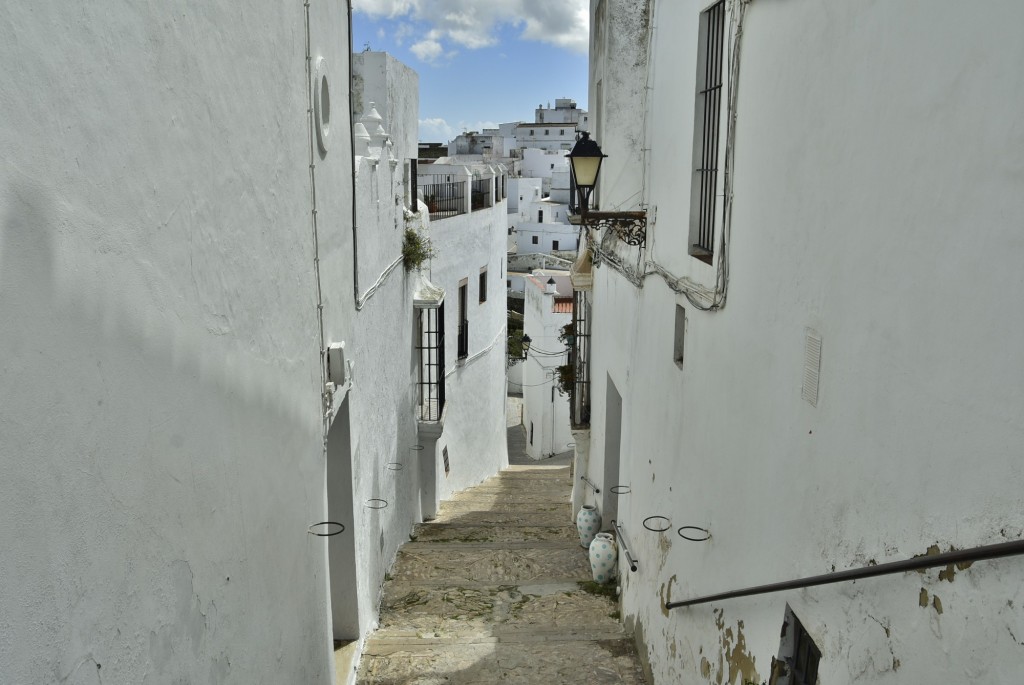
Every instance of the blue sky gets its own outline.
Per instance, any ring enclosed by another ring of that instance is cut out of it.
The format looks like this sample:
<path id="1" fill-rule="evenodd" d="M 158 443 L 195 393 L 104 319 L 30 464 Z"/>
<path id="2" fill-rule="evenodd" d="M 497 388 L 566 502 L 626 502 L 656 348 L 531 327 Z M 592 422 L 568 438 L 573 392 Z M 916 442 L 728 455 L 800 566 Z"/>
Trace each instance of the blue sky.
<path id="1" fill-rule="evenodd" d="M 354 0 L 353 49 L 358 52 L 368 45 L 372 50 L 388 52 L 420 74 L 420 141 L 445 142 L 464 130 L 476 130 L 509 121 L 532 121 L 535 108 L 561 97 L 572 97 L 581 109 L 587 108 L 587 11 L 589 0 Z"/>

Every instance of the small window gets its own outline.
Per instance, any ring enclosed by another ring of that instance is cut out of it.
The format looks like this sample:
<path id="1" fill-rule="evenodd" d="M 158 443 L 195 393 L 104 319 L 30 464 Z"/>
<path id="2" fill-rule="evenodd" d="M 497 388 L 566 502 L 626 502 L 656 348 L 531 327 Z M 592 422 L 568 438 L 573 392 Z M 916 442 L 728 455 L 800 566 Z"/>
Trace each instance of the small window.
<path id="1" fill-rule="evenodd" d="M 507 286 L 507 289 L 511 289 L 512 286 L 511 281 L 509 278 L 506 282 Z"/>
<path id="2" fill-rule="evenodd" d="M 483 267 L 480 271 L 479 278 L 479 303 L 485 303 L 487 300 L 487 268 Z"/>
<path id="3" fill-rule="evenodd" d="M 556 251 L 559 250 L 559 241 L 557 240 L 553 240 L 552 243 L 552 250 Z"/>
<path id="4" fill-rule="evenodd" d="M 538 215 L 537 222 L 539 223 L 543 223 L 543 210 L 538 210 Z"/>
<path id="5" fill-rule="evenodd" d="M 544 135 L 549 135 L 550 133 L 551 132 L 547 129 L 545 129 L 544 133 L 546 134 Z"/>
<path id="6" fill-rule="evenodd" d="M 533 445 L 534 428 L 534 424 L 532 420 L 530 423 L 529 440 L 529 445 Z"/>
<path id="7" fill-rule="evenodd" d="M 513 232 L 513 228 L 511 227 L 509 227 L 508 230 L 508 236 L 511 236 Z"/>
<path id="8" fill-rule="evenodd" d="M 551 170 L 555 169 L 554 168 L 554 166 L 553 162 L 550 166 Z"/>
<path id="9" fill-rule="evenodd" d="M 564 129 L 560 129 L 560 135 L 565 135 L 565 131 Z"/>
<path id="10" fill-rule="evenodd" d="M 787 605 L 783 627 L 781 633 L 779 660 L 788 666 L 788 674 L 779 682 L 789 685 L 816 685 L 821 652 L 790 607 Z"/>
<path id="11" fill-rule="evenodd" d="M 539 244 L 539 237 L 535 235 L 533 236 L 532 237 L 532 244 Z"/>
<path id="12" fill-rule="evenodd" d="M 522 195 L 520 195 L 519 200 L 522 202 L 524 199 Z"/>
<path id="13" fill-rule="evenodd" d="M 676 305 L 675 310 L 675 329 L 673 353 L 673 359 L 678 368 L 683 368 L 684 352 L 684 342 L 686 322 L 685 310 L 682 306 Z"/>

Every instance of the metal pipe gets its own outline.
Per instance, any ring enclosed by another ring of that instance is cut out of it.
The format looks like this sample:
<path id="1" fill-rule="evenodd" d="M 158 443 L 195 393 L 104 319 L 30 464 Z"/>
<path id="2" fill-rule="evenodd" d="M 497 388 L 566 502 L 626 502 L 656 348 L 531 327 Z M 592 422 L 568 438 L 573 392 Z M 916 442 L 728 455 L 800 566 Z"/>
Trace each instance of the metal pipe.
<path id="1" fill-rule="evenodd" d="M 739 597 L 783 591 L 910 571 L 914 571 L 952 564 L 991 559 L 1024 554 L 1024 539 L 1009 542 L 952 551 L 935 555 L 921 556 L 899 561 L 836 572 L 800 579 L 763 585 L 681 601 L 664 603 L 665 609 L 679 608 Z"/>
<path id="2" fill-rule="evenodd" d="M 351 201 L 352 248 L 354 300 L 358 309 L 360 292 L 359 283 L 358 245 L 357 220 L 357 190 L 354 133 L 355 114 L 353 110 L 353 89 L 354 77 L 352 36 L 353 38 L 353 13 L 352 0 L 348 0 L 347 4 L 348 12 L 348 62 L 349 100 L 348 104 L 349 116 L 351 181 L 352 196 Z"/>
<path id="3" fill-rule="evenodd" d="M 638 561 L 633 557 L 628 548 L 624 531 L 618 521 L 614 520 L 612 522 L 613 527 L 620 542 L 620 547 L 630 567 L 631 572 L 636 572 L 638 567 Z"/>
<path id="4" fill-rule="evenodd" d="M 581 480 L 588 485 L 594 490 L 595 494 L 600 494 L 601 490 L 591 481 L 585 476 L 580 476 Z"/>

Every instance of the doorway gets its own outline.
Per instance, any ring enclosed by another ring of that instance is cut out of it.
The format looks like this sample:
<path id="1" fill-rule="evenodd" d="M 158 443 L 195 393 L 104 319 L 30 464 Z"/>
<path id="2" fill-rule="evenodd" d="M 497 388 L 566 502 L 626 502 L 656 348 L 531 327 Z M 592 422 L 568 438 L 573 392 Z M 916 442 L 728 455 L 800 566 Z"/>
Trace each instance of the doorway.
<path id="1" fill-rule="evenodd" d="M 361 633 L 358 601 L 356 553 L 355 549 L 352 462 L 350 419 L 350 406 L 347 397 L 340 408 L 328 434 L 326 468 L 327 520 L 343 523 L 346 529 L 341 533 L 328 538 L 328 569 L 331 616 L 335 645 L 358 639 Z"/>
<path id="2" fill-rule="evenodd" d="M 622 404 L 622 399 L 613 381 L 609 375 L 607 382 L 605 432 L 604 469 L 604 479 L 602 485 L 603 502 L 602 511 L 602 519 L 605 525 L 610 526 L 613 519 L 617 519 L 617 495 L 612 492 L 613 487 L 619 485 L 620 467 Z"/>

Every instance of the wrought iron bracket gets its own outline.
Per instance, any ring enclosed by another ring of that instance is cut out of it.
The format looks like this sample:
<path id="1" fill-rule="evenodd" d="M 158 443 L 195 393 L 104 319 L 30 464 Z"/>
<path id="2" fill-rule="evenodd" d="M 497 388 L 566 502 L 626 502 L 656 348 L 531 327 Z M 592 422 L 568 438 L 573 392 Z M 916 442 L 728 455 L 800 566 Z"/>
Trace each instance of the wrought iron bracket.
<path id="1" fill-rule="evenodd" d="M 621 240 L 628 245 L 645 247 L 647 222 L 646 211 L 612 212 L 592 211 L 581 215 L 581 223 L 587 229 L 611 231 Z"/>

